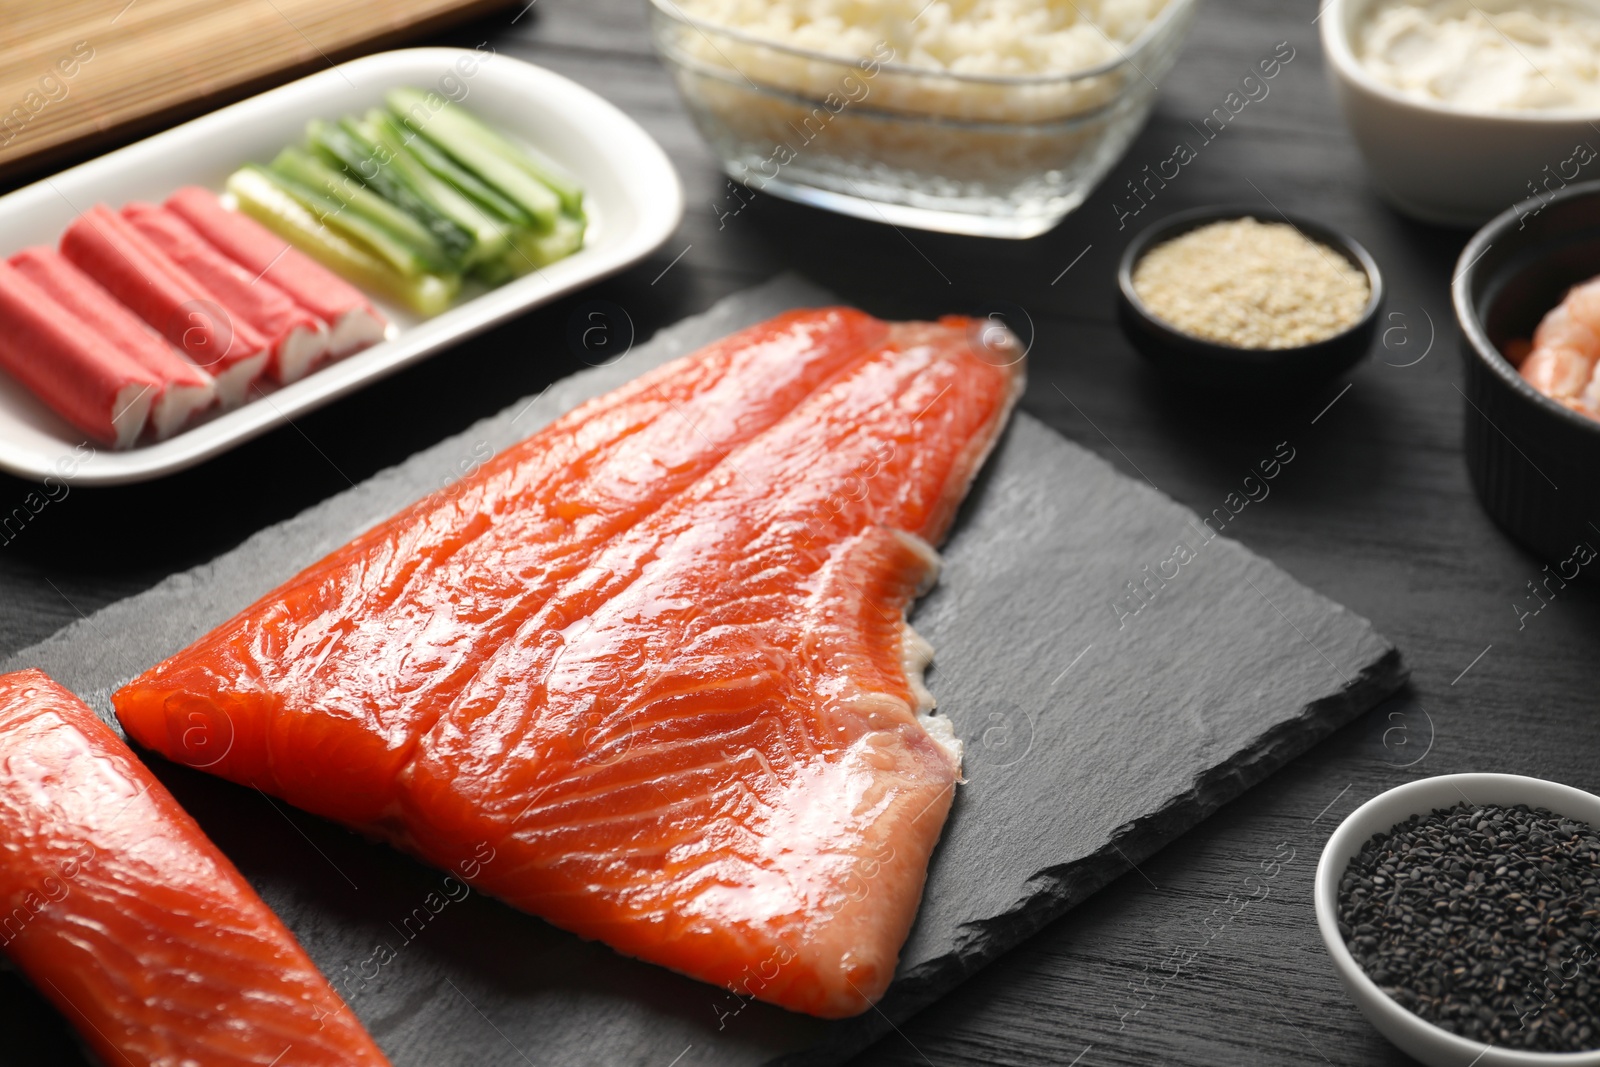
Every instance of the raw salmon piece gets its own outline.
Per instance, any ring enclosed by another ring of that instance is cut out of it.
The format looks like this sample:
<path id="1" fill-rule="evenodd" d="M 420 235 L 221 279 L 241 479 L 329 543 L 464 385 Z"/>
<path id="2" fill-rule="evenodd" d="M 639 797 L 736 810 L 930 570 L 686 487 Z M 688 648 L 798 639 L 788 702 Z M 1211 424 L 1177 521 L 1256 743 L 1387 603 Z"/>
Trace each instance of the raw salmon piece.
<path id="1" fill-rule="evenodd" d="M 904 608 L 933 579 L 934 551 L 1021 388 L 1021 366 L 999 367 L 966 320 L 896 326 L 835 310 L 779 317 L 585 406 L 465 480 L 366 534 L 114 696 L 121 720 L 142 743 L 389 838 L 451 868 L 486 839 L 501 845 L 474 881 L 517 905 L 638 956 L 797 1010 L 834 1017 L 862 1011 L 889 984 L 959 772 L 959 747 L 919 679 L 930 651 L 904 624 Z M 227 745 L 186 745 L 198 726 Z"/>
<path id="2" fill-rule="evenodd" d="M 279 920 L 166 790 L 92 711 L 41 672 L 32 670 L 0 675 L 0 937 L 5 952 L 71 1021 L 102 1062 L 130 1067 L 270 1065 L 285 1067 L 386 1065 L 388 1061 Z"/>
<path id="3" fill-rule="evenodd" d="M 403 775 L 410 848 L 437 863 L 451 864 L 470 842 L 489 840 L 498 855 L 477 883 L 510 903 L 627 953 L 785 1007 L 826 1017 L 856 1015 L 881 995 L 891 980 L 959 774 L 959 745 L 920 680 L 931 650 L 905 625 L 904 611 L 937 574 L 937 543 L 1000 430 L 1021 386 L 1021 366 L 999 367 L 972 343 L 973 323 L 896 325 L 882 351 L 835 380 L 617 541 L 522 624 L 433 728 Z"/>
<path id="4" fill-rule="evenodd" d="M 729 450 L 763 433 L 834 375 L 866 359 L 888 326 L 850 308 L 791 312 L 680 359 L 579 408 L 467 476 L 367 532 L 114 695 L 118 715 L 131 737 L 167 756 L 283 797 L 302 808 L 378 833 L 396 834 L 396 777 L 424 733 L 499 644 L 610 542 L 715 466 Z"/>

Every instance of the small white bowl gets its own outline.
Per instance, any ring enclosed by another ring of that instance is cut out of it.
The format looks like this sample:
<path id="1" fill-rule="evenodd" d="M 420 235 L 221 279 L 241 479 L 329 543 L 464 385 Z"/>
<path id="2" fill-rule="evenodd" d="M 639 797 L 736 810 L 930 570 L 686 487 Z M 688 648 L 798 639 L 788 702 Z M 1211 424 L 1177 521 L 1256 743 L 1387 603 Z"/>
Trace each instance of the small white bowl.
<path id="1" fill-rule="evenodd" d="M 1540 779 L 1508 774 L 1470 773 L 1445 775 L 1417 780 L 1387 791 L 1363 804 L 1339 825 L 1328 840 L 1317 867 L 1313 901 L 1319 929 L 1342 982 L 1368 1021 L 1401 1050 L 1430 1067 L 1600 1067 L 1600 1049 L 1573 1053 L 1530 1052 L 1487 1045 L 1458 1036 L 1420 1018 L 1389 997 L 1364 972 L 1349 951 L 1337 926 L 1338 886 L 1351 861 L 1373 835 L 1386 832 L 1409 818 L 1466 801 L 1473 804 L 1530 805 L 1600 827 L 1600 797 L 1571 787 Z"/>
<path id="2" fill-rule="evenodd" d="M 1319 30 L 1335 95 L 1380 193 L 1403 212 L 1429 223 L 1476 227 L 1514 204 L 1560 190 L 1566 182 L 1600 177 L 1600 166 L 1574 162 L 1576 146 L 1596 144 L 1595 131 L 1600 114 L 1574 110 L 1480 111 L 1432 103 L 1407 95 L 1376 80 L 1356 56 L 1352 44 L 1360 21 L 1377 0 L 1328 0 L 1319 17 Z"/>

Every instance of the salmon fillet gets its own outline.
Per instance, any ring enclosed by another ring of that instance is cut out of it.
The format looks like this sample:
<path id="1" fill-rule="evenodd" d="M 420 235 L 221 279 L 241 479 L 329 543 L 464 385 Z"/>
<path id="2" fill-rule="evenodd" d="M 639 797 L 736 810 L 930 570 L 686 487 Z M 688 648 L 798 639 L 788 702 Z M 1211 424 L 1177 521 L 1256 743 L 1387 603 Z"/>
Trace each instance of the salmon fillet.
<path id="1" fill-rule="evenodd" d="M 389 1063 L 280 921 L 167 791 L 93 712 L 40 671 L 0 674 L 0 940 L 5 952 L 70 1020 L 104 1063 L 146 1067 L 188 1064 L 359 1067 Z"/>
<path id="2" fill-rule="evenodd" d="M 569 415 L 470 478 L 463 502 L 431 497 L 345 548 L 115 695 L 119 717 L 140 742 L 337 818 L 451 869 L 484 840 L 497 850 L 473 882 L 517 906 L 637 957 L 799 1011 L 835 1018 L 864 1011 L 891 981 L 960 772 L 959 745 L 920 680 L 932 651 L 905 625 L 905 610 L 935 579 L 939 543 L 1021 390 L 1022 369 L 977 342 L 969 320 L 887 325 L 852 312 L 794 313 L 679 361 Z M 186 729 L 229 721 L 227 752 L 184 753 Z M 773 332 L 804 328 L 810 341 L 773 343 Z M 685 391 L 682 403 L 654 400 L 662 389 Z M 534 562 L 518 570 L 492 569 L 504 558 Z M 703 393 L 686 387 L 711 375 L 720 385 Z"/>

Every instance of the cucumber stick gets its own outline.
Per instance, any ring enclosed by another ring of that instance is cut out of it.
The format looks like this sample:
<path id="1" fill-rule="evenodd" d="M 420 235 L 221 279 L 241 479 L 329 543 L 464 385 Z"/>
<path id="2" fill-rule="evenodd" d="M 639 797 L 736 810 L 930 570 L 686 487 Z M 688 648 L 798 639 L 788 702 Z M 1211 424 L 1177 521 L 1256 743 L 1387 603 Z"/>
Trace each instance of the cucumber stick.
<path id="1" fill-rule="evenodd" d="M 390 107 L 403 122 L 513 202 L 530 216 L 538 229 L 549 232 L 554 226 L 563 203 L 557 192 L 531 173 L 489 140 L 479 135 L 479 127 L 474 123 L 461 121 L 461 114 L 446 102 L 431 112 L 427 103 L 428 95 L 414 89 L 396 89 L 385 96 Z"/>
<path id="2" fill-rule="evenodd" d="M 501 139 L 486 127 L 480 127 L 502 143 L 513 160 L 529 173 L 554 190 L 561 199 L 563 211 L 573 216 L 583 217 L 583 188 L 572 174 L 538 150 L 531 147 L 517 147 Z M 471 116 L 460 113 L 470 121 L 477 122 Z"/>
<path id="3" fill-rule="evenodd" d="M 586 223 L 583 219 L 562 213 L 550 231 L 543 233 L 525 229 L 517 232 L 512 240 L 512 247 L 497 260 L 483 264 L 475 272 L 475 276 L 487 284 L 493 285 L 531 272 L 572 254 L 582 246 Z"/>
<path id="4" fill-rule="evenodd" d="M 465 267 L 499 256 L 509 247 L 510 222 L 496 217 L 427 169 L 387 127 L 369 119 L 351 126 L 374 147 L 375 156 L 387 159 L 387 165 L 434 211 L 447 218 L 469 236 L 472 246 L 461 264 Z"/>
<path id="5" fill-rule="evenodd" d="M 533 225 L 533 220 L 515 204 L 438 149 L 387 111 L 373 110 L 368 113 L 368 120 L 384 130 L 387 138 L 403 143 L 411 155 L 435 176 L 460 192 L 486 211 L 492 217 L 518 227 Z"/>
<path id="6" fill-rule="evenodd" d="M 434 315 L 446 309 L 460 287 L 458 277 L 422 273 L 404 276 L 362 242 L 329 226 L 282 177 L 258 165 L 248 164 L 228 178 L 227 188 L 238 200 L 241 210 L 293 245 L 342 275 L 423 315 Z"/>
<path id="7" fill-rule="evenodd" d="M 586 223 L 582 218 L 561 214 L 549 233 L 523 231 L 514 242 L 514 249 L 527 257 L 534 267 L 543 267 L 576 251 L 582 246 Z"/>
<path id="8" fill-rule="evenodd" d="M 459 267 L 471 256 L 474 248 L 473 235 L 434 207 L 407 179 L 387 153 L 368 141 L 346 120 L 336 124 L 314 120 L 307 126 L 307 141 L 313 155 L 333 169 L 342 171 L 412 217 L 428 232 L 454 266 Z"/>
<path id="9" fill-rule="evenodd" d="M 582 215 L 583 190 L 574 176 L 536 149 L 518 147 L 466 110 L 447 103 L 430 117 L 428 135 L 440 139 L 449 138 L 451 143 L 472 141 L 508 160 L 557 194 L 563 211 L 575 216 Z M 391 92 L 386 98 L 392 108 L 402 114 L 415 113 L 419 106 L 426 112 L 426 94 L 414 89 L 399 89 Z"/>
<path id="10" fill-rule="evenodd" d="M 409 243 L 396 237 L 386 228 L 373 222 L 359 213 L 349 210 L 346 202 L 320 188 L 295 179 L 276 167 L 263 169 L 249 163 L 246 169 L 254 169 L 311 212 L 321 224 L 341 234 L 365 248 L 399 274 L 408 277 L 428 273 L 428 265 Z"/>
<path id="11" fill-rule="evenodd" d="M 301 149 L 290 147 L 279 152 L 269 169 L 301 187 L 319 193 L 334 205 L 335 211 L 324 220 L 336 228 L 356 230 L 355 234 L 371 244 L 403 274 L 450 271 L 454 268 L 450 258 L 429 231 L 415 218 L 340 171 L 336 171 Z"/>

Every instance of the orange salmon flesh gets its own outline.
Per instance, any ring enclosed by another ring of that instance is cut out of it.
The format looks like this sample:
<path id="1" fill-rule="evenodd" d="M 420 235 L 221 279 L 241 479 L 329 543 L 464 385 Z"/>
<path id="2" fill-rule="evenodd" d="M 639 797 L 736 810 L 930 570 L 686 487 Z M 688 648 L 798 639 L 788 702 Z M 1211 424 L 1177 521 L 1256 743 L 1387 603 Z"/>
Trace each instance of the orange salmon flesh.
<path id="1" fill-rule="evenodd" d="M 119 738 L 78 699 L 38 670 L 0 675 L 0 936 L 2 950 L 68 1018 L 104 1064 L 134 1067 L 187 1064 L 221 1067 L 273 1064 L 277 1067 L 383 1067 L 389 1062 L 288 931 L 232 865 Z"/>
<path id="2" fill-rule="evenodd" d="M 960 773 L 960 746 L 920 680 L 931 651 L 905 624 L 905 611 L 936 579 L 938 544 L 1012 409 L 1024 381 L 1020 352 L 984 322 L 886 323 L 849 308 L 791 311 L 673 362 L 572 411 L 471 474 L 365 533 L 113 695 L 118 717 L 133 738 L 170 758 L 263 790 L 454 870 L 485 841 L 496 853 L 472 881 L 515 906 L 638 958 L 801 1012 L 836 1018 L 863 1012 L 891 982 Z"/>

